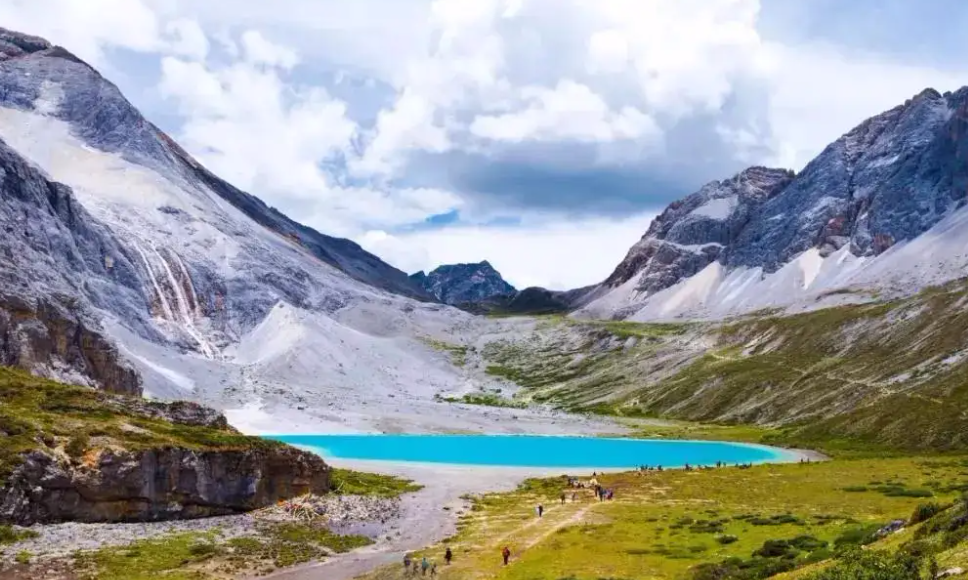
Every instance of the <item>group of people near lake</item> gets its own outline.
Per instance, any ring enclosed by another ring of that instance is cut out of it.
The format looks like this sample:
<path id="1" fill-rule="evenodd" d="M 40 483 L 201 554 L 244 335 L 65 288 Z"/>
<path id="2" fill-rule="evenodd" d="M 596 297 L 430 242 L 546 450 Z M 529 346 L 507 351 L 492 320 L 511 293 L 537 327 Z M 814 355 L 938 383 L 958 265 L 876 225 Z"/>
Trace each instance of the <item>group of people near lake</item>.
<path id="1" fill-rule="evenodd" d="M 405 573 L 411 576 L 415 576 L 419 575 L 424 576 L 430 575 L 432 577 L 436 577 L 437 573 L 437 566 L 436 561 L 430 560 L 425 556 L 419 560 L 413 558 L 411 554 L 407 553 L 404 557 L 403 562 Z M 453 558 L 453 553 L 450 547 L 445 550 L 444 559 L 449 566 Z"/>
<path id="2" fill-rule="evenodd" d="M 567 477 L 567 486 L 572 489 L 593 489 L 599 502 L 613 500 L 615 495 L 614 489 L 604 487 L 597 481 L 597 471 L 589 480 L 584 480 L 574 477 Z M 408 576 L 428 576 L 435 577 L 437 573 L 437 565 L 435 561 L 426 557 L 417 560 L 410 554 L 406 554 L 403 561 L 404 567 Z M 683 467 L 684 471 L 703 470 L 710 470 L 729 466 L 725 462 L 717 461 L 714 466 L 693 466 L 687 463 Z M 509 546 L 505 546 L 500 550 L 503 565 L 508 566 L 512 554 Z M 659 465 L 653 466 L 643 465 L 638 468 L 639 473 L 654 472 L 663 472 L 663 466 Z M 450 565 L 454 556 L 451 548 L 447 546 L 444 556 L 445 564 Z M 536 517 L 542 518 L 545 511 L 544 505 L 539 503 L 535 507 Z M 559 497 L 561 504 L 565 504 L 568 499 L 567 490 L 563 490 Z M 748 469 L 754 467 L 752 463 L 734 465 L 741 469 Z M 569 496 L 572 502 L 577 502 L 577 493 L 573 492 Z"/>

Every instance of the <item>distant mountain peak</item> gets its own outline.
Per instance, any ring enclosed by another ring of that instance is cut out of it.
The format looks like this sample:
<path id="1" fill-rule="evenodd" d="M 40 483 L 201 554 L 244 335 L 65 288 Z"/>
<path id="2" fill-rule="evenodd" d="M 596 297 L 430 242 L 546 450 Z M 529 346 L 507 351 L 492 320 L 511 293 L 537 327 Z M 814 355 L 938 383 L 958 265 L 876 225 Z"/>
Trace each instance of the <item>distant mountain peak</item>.
<path id="1" fill-rule="evenodd" d="M 422 271 L 412 274 L 410 278 L 442 302 L 452 305 L 481 302 L 494 298 L 514 295 L 516 291 L 487 260 L 476 263 L 464 263 L 444 265 L 439 266 L 428 274 Z"/>

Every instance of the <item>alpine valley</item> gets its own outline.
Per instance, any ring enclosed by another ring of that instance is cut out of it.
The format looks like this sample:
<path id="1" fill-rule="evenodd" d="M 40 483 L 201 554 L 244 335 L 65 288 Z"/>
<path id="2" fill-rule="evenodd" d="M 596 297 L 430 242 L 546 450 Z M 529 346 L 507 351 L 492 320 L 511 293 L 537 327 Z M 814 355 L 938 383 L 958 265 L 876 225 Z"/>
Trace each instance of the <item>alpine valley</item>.
<path id="1" fill-rule="evenodd" d="M 0 525 L 0 543 L 16 547 L 0 557 L 3 578 L 230 578 L 330 559 L 324 578 L 400 578 L 399 570 L 378 569 L 406 552 L 460 545 L 459 557 L 443 578 L 632 578 L 647 560 L 650 576 L 751 580 L 824 562 L 836 571 L 854 561 L 826 548 L 847 532 L 885 542 L 880 523 L 909 515 L 923 497 L 939 497 L 906 532 L 924 541 L 917 547 L 946 565 L 968 565 L 962 459 L 931 456 L 968 452 L 968 87 L 944 95 L 930 89 L 846 132 L 799 172 L 755 166 L 704 187 L 665 208 L 606 281 L 570 291 L 512 287 L 489 263 L 448 265 L 409 276 L 353 243 L 305 227 L 213 174 L 138 111 L 110 81 L 63 46 L 0 28 Z M 566 504 L 563 480 L 531 480 L 510 495 L 464 495 L 514 489 L 523 473 L 386 467 L 394 475 L 416 478 L 423 490 L 398 477 L 337 469 L 315 454 L 255 436 L 282 433 L 458 433 L 575 434 L 735 440 L 819 451 L 835 461 L 725 470 L 602 476 L 624 494 L 616 504 Z M 310 497 L 329 516 L 327 527 L 311 528 L 250 515 L 297 496 Z M 505 537 L 528 550 L 506 570 L 482 559 Z M 699 538 L 688 547 L 666 537 L 664 547 L 644 548 L 628 539 L 675 529 Z M 547 529 L 520 522 L 537 501 L 556 502 Z M 736 563 L 779 537 L 784 566 L 768 567 L 766 554 Z M 580 557 L 601 543 L 615 549 L 615 560 Z M 119 525 L 144 525 L 134 548 Z M 296 567 L 287 578 L 314 578 L 319 569 Z M 76 543 L 87 532 L 100 539 L 90 546 Z M 339 554 L 376 542 L 349 560 Z M 150 528 L 162 519 L 182 528 Z M 211 526 L 184 521 L 216 517 Z"/>

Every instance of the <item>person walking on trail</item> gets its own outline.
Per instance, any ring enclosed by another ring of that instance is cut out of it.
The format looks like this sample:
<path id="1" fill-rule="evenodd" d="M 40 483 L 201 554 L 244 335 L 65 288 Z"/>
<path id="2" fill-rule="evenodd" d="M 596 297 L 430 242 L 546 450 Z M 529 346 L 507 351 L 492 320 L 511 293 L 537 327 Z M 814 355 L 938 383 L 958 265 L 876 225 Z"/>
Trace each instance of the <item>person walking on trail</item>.
<path id="1" fill-rule="evenodd" d="M 503 562 L 505 566 L 508 565 L 511 554 L 509 547 L 505 546 L 502 551 Z"/>
<path id="2" fill-rule="evenodd" d="M 444 558 L 447 565 L 450 565 L 453 558 L 453 554 L 451 549 L 452 548 L 448 547 L 445 552 Z"/>
<path id="3" fill-rule="evenodd" d="M 421 565 L 422 575 L 425 576 L 430 566 L 430 564 L 426 557 L 423 557 L 422 560 Z"/>
<path id="4" fill-rule="evenodd" d="M 537 513 L 537 514 L 539 518 L 543 516 L 543 513 L 544 509 L 542 504 L 539 504 L 536 509 Z"/>
<path id="5" fill-rule="evenodd" d="M 412 561 L 411 556 L 408 552 L 404 557 L 403 562 L 405 572 L 409 573 Z"/>
<path id="6" fill-rule="evenodd" d="M 561 494 L 560 498 L 560 502 L 563 506 L 565 504 L 566 500 L 566 495 L 564 491 Z"/>
<path id="7" fill-rule="evenodd" d="M 430 576 L 434 578 L 437 574 L 437 566 L 436 562 L 432 562 L 431 564 L 430 571 Z"/>

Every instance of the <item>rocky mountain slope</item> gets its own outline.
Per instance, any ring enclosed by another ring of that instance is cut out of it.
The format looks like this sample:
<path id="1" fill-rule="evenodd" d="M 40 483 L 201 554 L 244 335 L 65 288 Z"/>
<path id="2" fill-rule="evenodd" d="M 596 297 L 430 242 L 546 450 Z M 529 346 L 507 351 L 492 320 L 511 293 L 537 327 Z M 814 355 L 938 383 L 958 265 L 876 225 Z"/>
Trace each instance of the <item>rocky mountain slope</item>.
<path id="1" fill-rule="evenodd" d="M 510 297 L 516 293 L 515 288 L 504 280 L 499 272 L 487 261 L 477 263 L 441 265 L 428 274 L 421 271 L 411 275 L 410 278 L 439 300 L 447 304 L 455 305 L 485 302 L 492 299 Z"/>
<path id="2" fill-rule="evenodd" d="M 122 361 L 113 345 L 101 336 L 101 327 L 92 309 L 103 305 L 102 297 L 110 296 L 117 312 L 142 331 L 147 331 L 143 305 L 146 300 L 137 281 L 132 264 L 122 252 L 116 239 L 78 204 L 67 187 L 47 179 L 0 139 L 0 227 L 5 232 L 0 238 L 0 351 L 0 364 L 20 367 L 45 376 L 60 378 L 78 384 L 96 385 L 107 390 L 141 395 L 140 381 L 134 369 Z"/>
<path id="3" fill-rule="evenodd" d="M 441 393 L 462 393 L 498 385 L 493 379 L 456 366 L 435 344 L 465 344 L 491 327 L 489 322 L 438 302 L 411 279 L 351 244 L 306 229 L 212 175 L 140 114 L 107 79 L 65 50 L 33 37 L 0 31 L 0 138 L 4 145 L 0 223 L 9 235 L 0 238 L 0 249 L 13 260 L 1 261 L 0 360 L 51 377 L 164 399 L 188 399 L 215 406 L 248 432 L 315 430 L 453 430 L 475 425 L 494 430 L 524 429 L 525 419 L 510 423 L 511 413 L 470 406 L 458 417 L 435 398 Z M 508 427 L 493 426 L 508 417 Z"/>
<path id="4" fill-rule="evenodd" d="M 798 174 L 755 166 L 726 181 L 709 183 L 699 191 L 667 207 L 610 277 L 594 291 L 595 299 L 580 311 L 580 316 L 626 318 L 636 320 L 719 317 L 771 307 L 798 309 L 868 300 L 875 296 L 901 296 L 964 275 L 968 266 L 964 208 L 968 183 L 968 88 L 942 95 L 929 88 L 900 106 L 869 119 L 834 142 Z"/>
<path id="5" fill-rule="evenodd" d="M 118 154 L 127 161 L 146 166 L 168 177 L 176 176 L 194 185 L 201 186 L 258 224 L 306 251 L 313 256 L 370 285 L 403 295 L 424 299 L 430 298 L 402 272 L 390 266 L 349 240 L 330 237 L 295 222 L 256 198 L 233 187 L 205 169 L 166 135 L 142 116 L 123 96 L 118 89 L 95 70 L 63 48 L 54 46 L 42 39 L 0 29 L 0 96 L 0 106 L 44 114 L 68 123 L 72 133 L 87 144 L 101 151 Z"/>

